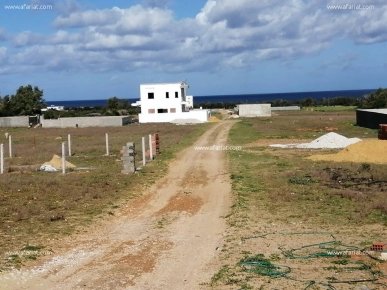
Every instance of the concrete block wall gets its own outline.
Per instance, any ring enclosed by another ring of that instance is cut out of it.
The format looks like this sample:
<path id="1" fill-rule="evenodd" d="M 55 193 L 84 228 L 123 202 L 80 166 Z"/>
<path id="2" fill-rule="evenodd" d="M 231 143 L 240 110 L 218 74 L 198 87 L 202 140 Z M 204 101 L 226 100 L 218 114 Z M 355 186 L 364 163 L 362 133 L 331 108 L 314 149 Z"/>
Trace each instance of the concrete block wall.
<path id="1" fill-rule="evenodd" d="M 270 117 L 271 115 L 271 104 L 241 104 L 239 105 L 238 106 L 239 116 L 242 117 Z"/>
<path id="2" fill-rule="evenodd" d="M 119 127 L 127 124 L 131 122 L 131 116 L 111 116 L 89 117 L 72 117 L 56 119 L 44 119 L 42 115 L 40 122 L 43 128 L 58 128 L 81 127 Z"/>
<path id="3" fill-rule="evenodd" d="M 17 116 L 15 117 L 0 117 L 0 127 L 28 127 L 29 125 L 29 117 L 27 116 Z"/>

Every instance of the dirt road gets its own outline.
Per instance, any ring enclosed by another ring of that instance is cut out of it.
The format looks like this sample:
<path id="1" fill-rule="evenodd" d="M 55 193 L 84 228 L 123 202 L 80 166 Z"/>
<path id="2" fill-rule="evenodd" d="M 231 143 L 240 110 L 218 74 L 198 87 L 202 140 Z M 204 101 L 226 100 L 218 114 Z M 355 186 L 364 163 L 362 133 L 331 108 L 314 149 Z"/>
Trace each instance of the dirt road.
<path id="1" fill-rule="evenodd" d="M 45 259 L 43 263 L 32 268 L 0 274 L 0 289 L 6 289 L 160 289 L 200 289 L 203 282 L 208 282 L 213 274 L 218 271 L 217 257 L 223 242 L 223 234 L 226 226 L 223 216 L 227 214 L 230 204 L 230 194 L 231 188 L 228 175 L 224 151 L 199 151 L 191 147 L 183 151 L 172 163 L 166 176 L 160 180 L 138 199 L 132 201 L 112 218 L 96 224 L 94 229 L 83 235 L 70 238 L 66 243 L 68 250 Z M 229 130 L 234 122 L 222 122 L 215 125 L 196 142 L 193 146 L 225 145 Z"/>

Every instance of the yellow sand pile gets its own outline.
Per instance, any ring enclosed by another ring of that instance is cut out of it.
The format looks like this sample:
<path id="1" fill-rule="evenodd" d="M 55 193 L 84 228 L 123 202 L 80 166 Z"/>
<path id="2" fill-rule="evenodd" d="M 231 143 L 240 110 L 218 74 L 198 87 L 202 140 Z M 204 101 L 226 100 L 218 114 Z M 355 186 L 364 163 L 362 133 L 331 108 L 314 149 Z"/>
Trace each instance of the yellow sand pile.
<path id="1" fill-rule="evenodd" d="M 49 161 L 44 163 L 43 165 L 50 165 L 56 169 L 62 169 L 62 158 L 57 155 L 54 155 L 52 159 Z M 77 167 L 73 164 L 67 161 L 66 162 L 66 168 L 74 168 Z"/>
<path id="2" fill-rule="evenodd" d="M 306 159 L 317 161 L 324 161 L 345 162 L 368 163 L 372 163 L 387 164 L 387 141 L 383 140 L 374 140 L 370 141 L 364 141 L 358 142 L 347 147 L 335 154 L 315 155 L 307 157 Z"/>
<path id="3" fill-rule="evenodd" d="M 214 116 L 211 117 L 207 120 L 210 122 L 221 122 L 221 120 Z"/>

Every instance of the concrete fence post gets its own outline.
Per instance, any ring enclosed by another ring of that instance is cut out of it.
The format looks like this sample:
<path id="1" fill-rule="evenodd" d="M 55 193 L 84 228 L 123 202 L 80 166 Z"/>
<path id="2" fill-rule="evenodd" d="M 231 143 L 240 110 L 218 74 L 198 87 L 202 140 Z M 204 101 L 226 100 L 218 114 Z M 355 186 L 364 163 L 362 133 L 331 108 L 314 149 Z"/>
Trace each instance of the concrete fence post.
<path id="1" fill-rule="evenodd" d="M 106 156 L 107 156 L 111 155 L 109 153 L 109 140 L 108 133 L 105 134 L 106 144 Z"/>
<path id="2" fill-rule="evenodd" d="M 143 166 L 147 165 L 146 164 L 146 159 L 145 144 L 145 137 L 142 137 L 142 152 L 143 162 Z"/>
<path id="3" fill-rule="evenodd" d="M 0 144 L 0 174 L 3 174 L 4 172 L 4 144 Z"/>
<path id="4" fill-rule="evenodd" d="M 12 137 L 10 134 L 8 138 L 9 140 L 9 157 L 12 158 Z"/>
<path id="5" fill-rule="evenodd" d="M 65 155 L 66 157 L 65 148 L 65 142 L 62 142 L 62 173 L 65 174 L 66 170 L 66 166 Z"/>
<path id="6" fill-rule="evenodd" d="M 149 155 L 151 161 L 152 159 L 153 161 L 153 155 L 152 136 L 153 135 L 149 134 L 149 145 L 150 157 Z"/>
<path id="7" fill-rule="evenodd" d="M 72 156 L 71 147 L 71 136 L 72 135 L 68 134 L 68 156 L 71 157 Z"/>
<path id="8" fill-rule="evenodd" d="M 123 165 L 124 169 L 120 172 L 124 174 L 135 173 L 136 169 L 135 164 L 135 145 L 133 142 L 129 142 L 122 148 L 121 153 L 122 155 L 121 160 L 123 161 Z"/>

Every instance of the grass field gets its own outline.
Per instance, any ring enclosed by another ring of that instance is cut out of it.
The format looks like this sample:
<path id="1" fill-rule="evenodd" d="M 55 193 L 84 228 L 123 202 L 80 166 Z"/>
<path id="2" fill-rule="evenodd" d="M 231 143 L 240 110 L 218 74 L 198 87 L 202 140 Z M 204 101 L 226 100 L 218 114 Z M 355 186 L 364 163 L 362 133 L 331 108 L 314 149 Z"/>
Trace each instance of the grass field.
<path id="1" fill-rule="evenodd" d="M 326 150 L 275 149 L 267 146 L 280 140 L 290 144 L 305 139 L 312 140 L 333 130 L 347 137 L 372 138 L 377 137 L 375 131 L 355 126 L 355 113 L 349 111 L 329 112 L 307 111 L 282 112 L 270 118 L 243 119 L 232 128 L 229 137 L 229 144 L 243 147 L 243 151 L 229 151 L 228 155 L 234 200 L 231 212 L 227 219 L 229 226 L 226 242 L 222 248 L 223 267 L 214 275 L 210 284 L 217 289 L 355 289 L 355 284 L 333 282 L 352 281 L 362 279 L 375 279 L 371 289 L 386 289 L 387 268 L 385 264 L 364 255 L 359 259 L 347 255 L 327 257 L 328 248 L 337 250 L 350 249 L 358 251 L 370 246 L 372 242 L 386 241 L 385 230 L 387 223 L 387 203 L 385 195 L 387 176 L 387 165 L 376 165 L 353 163 L 314 162 L 303 159 L 311 154 L 327 152 Z M 328 288 L 329 284 L 340 288 Z"/>
<path id="2" fill-rule="evenodd" d="M 95 218 L 110 215 L 125 202 L 138 195 L 164 174 L 169 161 L 182 149 L 188 146 L 202 134 L 211 124 L 180 126 L 169 124 L 156 125 L 152 124 L 134 124 L 129 126 L 113 128 L 29 129 L 19 128 L 15 129 L 5 128 L 0 129 L 1 143 L 5 144 L 5 156 L 8 156 L 8 143 L 4 136 L 6 131 L 12 136 L 14 157 L 5 159 L 6 166 L 39 165 L 50 160 L 54 154 L 61 155 L 61 143 L 67 140 L 67 135 L 71 133 L 73 156 L 66 159 L 78 167 L 87 167 L 95 169 L 70 172 L 66 174 L 24 170 L 6 173 L 0 176 L 0 270 L 12 266 L 21 266 L 24 259 L 36 259 L 34 255 L 27 256 L 7 255 L 6 253 L 32 248 L 49 250 L 54 241 L 58 241 L 64 235 L 69 235 L 90 224 Z M 141 137 L 154 133 L 159 133 L 161 154 L 138 173 L 134 175 L 124 175 L 120 173 L 123 167 L 120 158 L 120 149 L 128 142 L 136 142 L 137 166 L 141 166 Z M 109 134 L 110 156 L 105 156 L 105 133 Z"/>
<path id="3" fill-rule="evenodd" d="M 317 106 L 308 108 L 310 107 L 303 108 L 303 110 L 310 111 L 330 112 L 351 111 L 355 111 L 356 107 L 357 106 Z"/>

